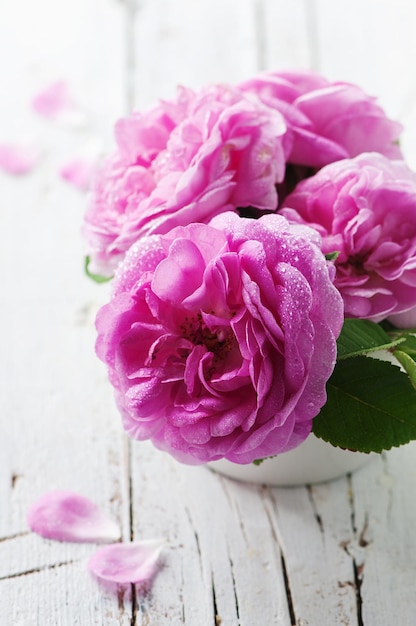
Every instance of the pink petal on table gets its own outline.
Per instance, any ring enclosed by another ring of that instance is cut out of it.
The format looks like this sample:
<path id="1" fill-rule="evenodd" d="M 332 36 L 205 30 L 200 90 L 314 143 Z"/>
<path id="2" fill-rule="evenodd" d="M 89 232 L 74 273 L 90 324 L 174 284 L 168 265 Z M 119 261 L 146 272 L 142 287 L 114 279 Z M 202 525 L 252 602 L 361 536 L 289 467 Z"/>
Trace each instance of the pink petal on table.
<path id="1" fill-rule="evenodd" d="M 18 175 L 25 174 L 32 170 L 38 163 L 40 159 L 39 151 L 33 146 L 14 143 L 2 143 L 0 146 L 0 169 L 1 169 L 10 174 Z"/>
<path id="2" fill-rule="evenodd" d="M 63 112 L 73 107 L 69 94 L 68 86 L 65 81 L 56 81 L 49 85 L 37 94 L 35 96 L 32 100 L 32 108 L 40 115 L 44 117 L 51 118 L 56 117 Z"/>
<path id="3" fill-rule="evenodd" d="M 66 82 L 62 81 L 56 81 L 48 86 L 37 94 L 32 100 L 32 107 L 34 111 L 43 117 L 57 121 L 71 127 L 81 127 L 86 125 L 87 121 L 87 117 L 84 111 L 80 110 L 71 97 Z"/>
<path id="4" fill-rule="evenodd" d="M 96 165 L 94 162 L 80 158 L 69 162 L 62 166 L 59 173 L 62 178 L 75 187 L 82 191 L 89 191 L 96 169 Z"/>
<path id="5" fill-rule="evenodd" d="M 122 584 L 135 583 L 142 583 L 150 580 L 156 572 L 159 557 L 164 544 L 163 540 L 149 540 L 137 542 L 113 544 L 100 549 L 89 558 L 88 567 L 89 571 L 97 577 L 106 581 Z"/>
<path id="6" fill-rule="evenodd" d="M 76 493 L 65 491 L 55 491 L 44 494 L 33 504 L 28 513 L 27 519 L 30 529 L 43 537 L 60 541 L 83 542 L 92 542 L 97 543 L 117 540 L 120 536 L 120 531 L 116 522 L 100 511 L 96 505 L 87 498 Z"/>

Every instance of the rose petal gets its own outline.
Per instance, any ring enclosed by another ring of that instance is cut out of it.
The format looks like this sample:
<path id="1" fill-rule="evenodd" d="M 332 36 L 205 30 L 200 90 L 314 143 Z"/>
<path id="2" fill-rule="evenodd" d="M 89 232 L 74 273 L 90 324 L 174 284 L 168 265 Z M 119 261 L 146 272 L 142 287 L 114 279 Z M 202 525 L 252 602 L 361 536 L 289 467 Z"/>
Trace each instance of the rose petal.
<path id="1" fill-rule="evenodd" d="M 411 309 L 401 313 L 389 316 L 387 321 L 389 321 L 398 328 L 403 329 L 408 329 L 416 327 L 416 307 L 411 308 Z"/>
<path id="2" fill-rule="evenodd" d="M 204 260 L 202 255 L 198 248 L 192 241 L 185 239 L 178 239 L 171 244 L 168 257 L 160 263 L 155 272 L 152 284 L 152 288 L 158 297 L 169 302 L 175 301 L 175 297 L 183 300 L 188 296 L 201 284 L 204 267 Z"/>
<path id="3" fill-rule="evenodd" d="M 43 537 L 60 541 L 85 542 L 92 542 L 96 543 L 117 540 L 120 536 L 120 531 L 118 525 L 98 508 L 94 503 L 87 498 L 75 493 L 67 491 L 56 491 L 44 494 L 33 504 L 28 513 L 27 519 L 30 529 Z"/>
<path id="4" fill-rule="evenodd" d="M 164 540 L 149 540 L 137 542 L 120 544 L 113 544 L 102 548 L 92 555 L 88 563 L 88 568 L 90 572 L 99 578 L 108 581 L 122 584 L 131 583 L 141 583 L 150 580 L 155 574 L 159 557 L 164 544 Z"/>
<path id="5" fill-rule="evenodd" d="M 393 160 L 376 153 L 363 153 L 351 159 L 344 159 L 326 166 L 314 175 L 298 183 L 293 192 L 285 199 L 279 212 L 291 221 L 305 224 L 317 229 L 322 237 L 322 250 L 326 254 L 335 249 L 340 253 L 335 262 L 336 274 L 334 283 L 344 299 L 344 312 L 346 317 L 365 318 L 377 323 L 389 316 L 405 312 L 416 306 L 416 216 L 414 211 L 416 199 L 416 175 L 403 160 Z"/>
<path id="6" fill-rule="evenodd" d="M 41 116 L 48 119 L 57 121 L 71 127 L 82 127 L 86 125 L 87 119 L 85 112 L 79 109 L 72 99 L 66 81 L 57 81 L 50 84 L 36 95 L 32 100 L 32 109 Z"/>
<path id="7" fill-rule="evenodd" d="M 72 108 L 72 104 L 70 98 L 67 84 L 63 81 L 57 81 L 52 83 L 35 95 L 32 101 L 32 108 L 40 115 L 47 118 L 54 118 L 64 111 Z"/>
<path id="8" fill-rule="evenodd" d="M 40 159 L 39 151 L 34 146 L 19 144 L 9 143 L 0 144 L 0 168 L 10 174 L 18 175 L 27 173 L 37 165 Z"/>
<path id="9" fill-rule="evenodd" d="M 61 178 L 65 180 L 72 185 L 82 191 L 87 191 L 90 187 L 97 166 L 91 161 L 79 158 L 69 162 L 62 166 L 59 173 L 60 173 Z"/>

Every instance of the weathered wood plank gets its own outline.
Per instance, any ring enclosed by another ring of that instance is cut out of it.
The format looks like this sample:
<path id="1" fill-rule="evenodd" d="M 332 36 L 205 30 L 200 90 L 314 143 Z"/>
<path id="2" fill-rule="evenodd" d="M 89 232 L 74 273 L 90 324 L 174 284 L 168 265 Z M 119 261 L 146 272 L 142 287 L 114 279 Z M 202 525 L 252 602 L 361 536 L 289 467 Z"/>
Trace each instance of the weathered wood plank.
<path id="1" fill-rule="evenodd" d="M 124 70 L 124 7 L 109 0 L 78 0 L 61 6 L 51 0 L 40 0 L 36 3 L 2 4 L 0 8 L 0 73 L 6 88 L 0 102 L 0 141 L 26 141 L 32 137 L 43 153 L 42 163 L 34 172 L 20 179 L 1 174 L 2 198 L 0 221 L 2 236 L 0 273 L 1 279 L 2 357 L 0 361 L 1 392 L 0 489 L 0 611 L 4 624 L 101 624 L 112 615 L 121 624 L 131 623 L 131 605 L 122 607 L 116 595 L 98 587 L 85 570 L 86 557 L 95 547 L 54 544 L 29 535 L 26 520 L 27 507 L 41 494 L 52 489 L 71 489 L 89 496 L 102 508 L 118 519 L 129 536 L 126 498 L 128 490 L 125 478 L 124 441 L 104 371 L 94 354 L 94 312 L 105 294 L 83 276 L 83 253 L 80 232 L 81 220 L 86 198 L 59 178 L 58 171 L 65 162 L 82 154 L 87 142 L 97 139 L 109 145 L 113 120 L 125 109 Z M 66 80 L 74 100 L 87 113 L 87 124 L 76 129 L 38 118 L 29 106 L 35 92 L 58 79 Z"/>
<path id="2" fill-rule="evenodd" d="M 369 467 L 365 478 L 358 474 L 352 476 L 354 521 L 358 540 L 353 553 L 360 571 L 363 621 L 366 624 L 376 623 L 385 626 L 391 623 L 393 606 L 398 623 L 409 626 L 414 623 L 414 617 L 416 610 L 416 600 L 414 592 L 414 582 L 416 574 L 416 538 L 411 530 L 416 525 L 416 507 L 413 493 L 416 477 L 416 444 L 412 443 L 384 454 L 378 465 Z"/>
<path id="3" fill-rule="evenodd" d="M 141 0 L 137 10 L 134 47 L 135 105 L 142 107 L 153 103 L 160 98 L 173 97 L 177 85 L 181 84 L 189 87 L 198 88 L 210 82 L 236 82 L 250 76 L 258 70 L 260 66 L 258 39 L 258 22 L 257 3 L 253 0 L 240 0 L 237 4 L 232 0 L 151 0 Z"/>
<path id="4" fill-rule="evenodd" d="M 146 444 L 134 444 L 133 451 L 134 518 L 134 536 L 139 539 L 154 536 L 166 537 L 167 543 L 165 564 L 158 575 L 147 597 L 139 599 L 138 603 L 143 624 L 214 624 L 215 613 L 223 626 L 283 623 L 289 623 L 288 605 L 282 568 L 280 551 L 262 501 L 262 488 L 222 478 L 205 468 L 184 466 Z"/>
<path id="5" fill-rule="evenodd" d="M 414 113 L 416 100 L 416 79 L 413 67 L 413 60 L 416 55 L 416 42 L 414 36 L 414 26 L 416 19 L 416 5 L 406 0 L 399 0 L 393 3 L 388 0 L 379 1 L 369 0 L 365 2 L 344 0 L 335 3 L 330 0 L 315 0 L 316 12 L 316 39 L 318 46 L 318 68 L 333 80 L 347 80 L 357 83 L 371 94 L 379 98 L 382 105 L 390 115 L 404 123 L 406 131 L 402 140 L 403 149 L 412 167 L 416 169 L 416 121 Z"/>
<path id="6" fill-rule="evenodd" d="M 314 21 L 314 3 L 309 0 L 293 0 L 289 3 L 284 0 L 260 0 L 258 4 L 259 42 L 261 69 L 277 70 L 298 68 L 303 69 L 316 69 L 318 48 L 315 40 L 316 32 Z"/>
<path id="7" fill-rule="evenodd" d="M 23 180 L 5 179 L 2 184 L 7 198 L 2 211 L 2 232 L 9 233 L 2 248 L 4 278 L 1 296 L 4 325 L 8 330 L 4 337 L 2 367 L 5 395 L 3 424 L 11 438 L 13 481 L 9 475 L 10 486 L 17 490 L 16 501 L 20 507 L 18 528 L 14 523 L 14 531 L 23 530 L 25 505 L 42 489 L 49 487 L 66 486 L 76 482 L 85 484 L 91 496 L 96 490 L 95 479 L 88 485 L 89 477 L 76 461 L 96 448 L 97 455 L 91 454 L 90 459 L 98 458 L 100 424 L 104 417 L 107 430 L 118 424 L 95 389 L 100 383 L 109 399 L 103 370 L 97 364 L 93 351 L 94 334 L 93 315 L 99 296 L 95 286 L 87 281 L 82 272 L 82 247 L 79 230 L 85 198 L 59 180 L 55 169 L 60 161 L 51 153 L 51 161 Z M 60 157 L 65 146 L 58 135 L 55 139 Z M 2 521 L 6 518 L 3 507 L 0 513 Z M 59 462 L 59 476 L 53 470 Z M 48 127 L 49 141 L 54 131 Z M 15 214 L 21 215 L 20 228 Z M 36 31 L 35 38 L 41 38 L 41 33 Z"/>
<path id="8" fill-rule="evenodd" d="M 2 609 L 2 618 L 5 623 L 15 626 L 57 626 L 73 626 L 78 623 L 92 626 L 101 626 L 105 624 L 116 624 L 120 626 L 131 626 L 131 609 L 129 601 L 121 591 L 113 593 L 105 593 L 86 572 L 86 558 L 69 562 L 57 562 L 44 569 L 4 580 L 0 580 L 0 593 Z"/>
<path id="9" fill-rule="evenodd" d="M 353 566 L 351 558 L 345 551 L 344 545 L 351 540 L 350 513 L 346 478 L 329 483 L 308 488 L 280 489 L 269 489 L 267 505 L 271 512 L 271 516 L 277 537 L 281 545 L 290 590 L 293 612 L 297 624 L 304 626 L 318 624 L 358 624 Z"/>
<path id="10" fill-rule="evenodd" d="M 415 448 L 412 444 L 388 453 L 363 471 L 352 475 L 351 488 L 354 541 L 345 548 L 354 559 L 359 596 L 361 618 L 364 624 L 378 624 L 386 626 L 394 621 L 401 624 L 414 624 L 415 604 L 412 582 L 416 574 L 415 554 L 416 550 L 414 535 L 409 530 L 415 525 L 416 505 L 412 496 L 416 467 L 414 456 Z M 416 122 L 414 114 L 416 93 L 416 85 L 412 64 L 416 52 L 413 25 L 416 17 L 415 6 L 403 0 L 393 4 L 389 2 L 350 2 L 332 3 L 327 0 L 318 0 L 316 18 L 319 61 L 319 69 L 333 79 L 342 79 L 358 83 L 367 91 L 376 96 L 389 114 L 404 124 L 402 147 L 407 160 L 412 167 L 416 168 Z"/>

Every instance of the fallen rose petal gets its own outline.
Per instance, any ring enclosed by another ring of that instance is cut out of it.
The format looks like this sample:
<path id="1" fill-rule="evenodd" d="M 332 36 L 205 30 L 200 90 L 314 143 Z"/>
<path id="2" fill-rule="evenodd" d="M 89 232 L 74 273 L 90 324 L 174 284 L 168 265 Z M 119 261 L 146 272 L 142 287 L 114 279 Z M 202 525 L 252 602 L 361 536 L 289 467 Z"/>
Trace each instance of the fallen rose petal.
<path id="1" fill-rule="evenodd" d="M 164 544 L 163 540 L 149 540 L 137 542 L 113 544 L 102 548 L 92 555 L 88 562 L 88 568 L 90 572 L 99 578 L 104 580 L 121 584 L 136 583 L 141 583 L 150 580 L 156 572 L 157 565 L 160 554 Z"/>
<path id="2" fill-rule="evenodd" d="M 64 111 L 73 107 L 70 97 L 67 84 L 63 81 L 56 81 L 49 85 L 37 94 L 35 96 L 32 101 L 32 108 L 40 115 L 47 118 L 54 118 Z"/>
<path id="3" fill-rule="evenodd" d="M 60 541 L 85 542 L 92 542 L 97 543 L 117 540 L 120 536 L 120 531 L 118 525 L 98 508 L 94 503 L 87 498 L 75 493 L 67 491 L 55 491 L 44 494 L 33 504 L 28 513 L 27 519 L 30 529 L 43 537 Z"/>
<path id="4" fill-rule="evenodd" d="M 25 174 L 32 170 L 38 163 L 40 159 L 39 151 L 33 146 L 13 143 L 2 143 L 0 146 L 0 169 L 2 169 L 9 174 L 18 175 Z"/>
<path id="5" fill-rule="evenodd" d="M 96 168 L 96 164 L 89 160 L 79 158 L 69 162 L 61 167 L 60 172 L 60 177 L 75 187 L 82 191 L 87 191 L 90 187 Z"/>
<path id="6" fill-rule="evenodd" d="M 84 127 L 88 121 L 85 112 L 79 109 L 72 99 L 66 82 L 62 81 L 56 81 L 48 86 L 37 94 L 32 100 L 32 108 L 36 113 L 45 118 L 56 121 L 70 127 Z"/>

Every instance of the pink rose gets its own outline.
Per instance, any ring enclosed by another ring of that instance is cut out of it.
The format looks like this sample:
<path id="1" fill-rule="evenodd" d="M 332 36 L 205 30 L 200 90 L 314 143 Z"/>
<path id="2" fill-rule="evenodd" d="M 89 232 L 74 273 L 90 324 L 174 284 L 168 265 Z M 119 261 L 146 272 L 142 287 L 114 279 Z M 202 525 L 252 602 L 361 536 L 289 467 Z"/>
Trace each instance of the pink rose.
<path id="1" fill-rule="evenodd" d="M 405 329 L 416 328 L 416 306 L 402 313 L 390 315 L 388 319 L 392 324 L 398 328 Z"/>
<path id="2" fill-rule="evenodd" d="M 363 152 L 379 152 L 391 158 L 401 158 L 398 139 L 402 129 L 400 124 L 389 119 L 373 97 L 369 96 L 357 86 L 344 82 L 331 82 L 319 75 L 308 72 L 294 71 L 290 72 L 271 72 L 262 74 L 238 86 L 242 89 L 257 94 L 268 106 L 281 112 L 292 134 L 293 145 L 287 160 L 292 164 L 317 168 L 343 158 L 353 157 Z"/>
<path id="3" fill-rule="evenodd" d="M 390 315 L 406 311 L 416 306 L 416 176 L 403 161 L 391 161 L 379 154 L 371 153 L 328 165 L 311 178 L 301 182 L 293 193 L 286 198 L 281 213 L 292 221 L 313 226 L 322 235 L 322 249 L 324 253 L 340 252 L 335 262 L 336 272 L 335 284 L 343 297 L 346 316 L 369 319 L 377 323 Z"/>
<path id="4" fill-rule="evenodd" d="M 134 114 L 116 125 L 117 152 L 107 160 L 97 179 L 91 203 L 85 217 L 84 232 L 89 254 L 92 259 L 92 272 L 110 276 L 129 247 L 144 234 L 163 233 L 178 225 L 185 225 L 191 222 L 207 222 L 215 215 L 224 210 L 253 206 L 260 210 L 275 210 L 277 203 L 276 183 L 283 181 L 288 138 L 284 138 L 286 126 L 281 113 L 269 109 L 259 100 L 230 87 L 214 86 L 197 93 L 181 90 L 176 101 L 160 103 L 154 110 L 142 115 Z"/>
<path id="5" fill-rule="evenodd" d="M 224 457 L 236 463 L 245 463 L 289 450 L 303 441 L 311 431 L 312 421 L 326 401 L 325 385 L 334 367 L 336 356 L 336 340 L 343 322 L 342 300 L 331 279 L 331 270 L 319 248 L 319 235 L 310 228 L 289 224 L 281 215 L 267 215 L 257 220 L 241 218 L 232 211 L 216 216 L 210 224 L 192 224 L 174 229 L 166 234 L 143 237 L 130 249 L 115 278 L 113 298 L 97 315 L 97 354 L 107 365 L 125 428 L 133 439 L 151 439 L 157 447 L 170 453 L 180 461 L 192 464 L 203 463 Z"/>

